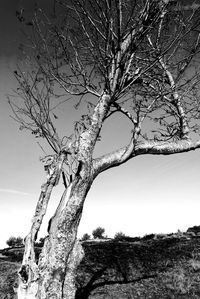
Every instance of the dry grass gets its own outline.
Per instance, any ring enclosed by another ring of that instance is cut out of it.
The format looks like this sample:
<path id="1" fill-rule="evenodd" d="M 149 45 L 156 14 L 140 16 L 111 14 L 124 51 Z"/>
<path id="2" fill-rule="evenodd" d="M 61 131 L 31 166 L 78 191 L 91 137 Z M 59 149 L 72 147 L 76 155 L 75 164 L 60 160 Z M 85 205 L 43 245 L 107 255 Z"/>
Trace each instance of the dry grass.
<path id="1" fill-rule="evenodd" d="M 15 298 L 15 294 L 13 288 L 16 284 L 17 280 L 17 271 L 19 268 L 20 264 L 15 262 L 4 261 L 0 260 L 0 298 L 3 299 L 13 299 Z"/>

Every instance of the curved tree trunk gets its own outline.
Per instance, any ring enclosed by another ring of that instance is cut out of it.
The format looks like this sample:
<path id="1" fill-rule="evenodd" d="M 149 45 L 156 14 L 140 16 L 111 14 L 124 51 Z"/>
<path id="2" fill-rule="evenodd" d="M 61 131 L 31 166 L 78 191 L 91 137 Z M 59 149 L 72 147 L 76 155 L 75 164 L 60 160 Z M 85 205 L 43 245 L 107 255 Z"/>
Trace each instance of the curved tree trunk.
<path id="1" fill-rule="evenodd" d="M 83 204 L 89 187 L 87 180 L 82 180 L 72 183 L 65 191 L 55 214 L 51 221 L 48 238 L 46 239 L 42 254 L 41 254 L 38 266 L 42 274 L 38 294 L 38 298 L 42 299 L 45 298 L 55 298 L 53 299 L 67 298 L 71 299 L 74 298 L 75 292 L 75 275 L 76 269 L 80 262 L 83 256 L 83 252 L 80 245 L 76 239 L 79 222 L 81 217 Z"/>
<path id="2" fill-rule="evenodd" d="M 24 241 L 25 245 L 25 249 L 22 264 L 20 270 L 18 271 L 19 277 L 19 284 L 17 292 L 18 299 L 28 299 L 26 298 L 32 299 L 36 298 L 38 287 L 39 272 L 38 267 L 36 263 L 34 247 L 34 243 L 37 238 L 37 234 L 40 227 L 47 208 L 50 197 L 53 189 L 54 183 L 52 180 L 41 186 L 41 192 L 36 208 L 35 214 L 32 221 L 32 226 L 30 232 L 27 236 Z"/>
<path id="3" fill-rule="evenodd" d="M 96 176 L 94 172 L 92 155 L 95 144 L 101 128 L 102 122 L 108 111 L 109 103 L 111 99 L 109 95 L 103 94 L 94 110 L 91 120 L 91 125 L 88 130 L 84 130 L 79 137 L 76 148 L 77 148 L 76 159 L 78 163 L 77 168 L 72 181 L 66 188 L 64 192 L 54 216 L 50 219 L 48 230 L 49 235 L 45 240 L 43 249 L 37 265 L 35 260 L 34 245 L 35 238 L 43 218 L 43 208 L 47 206 L 47 202 L 50 196 L 50 192 L 46 189 L 39 206 L 37 207 L 31 232 L 26 239 L 25 248 L 25 253 L 22 266 L 19 272 L 20 280 L 20 284 L 18 290 L 18 299 L 75 299 L 75 278 L 76 270 L 83 256 L 83 251 L 80 244 L 77 241 L 77 232 L 82 213 L 83 206 L 85 199 L 93 181 Z M 48 182 L 52 188 L 58 183 L 62 167 L 63 162 L 69 152 L 62 151 L 55 164 L 55 168 Z M 27 248 L 30 248 L 27 255 L 26 252 Z M 39 217 L 36 217 L 38 211 Z"/>
<path id="4" fill-rule="evenodd" d="M 70 299 L 74 299 L 76 290 L 75 285 L 75 277 L 77 268 L 83 257 L 84 253 L 80 243 L 77 241 L 77 232 L 82 213 L 83 204 L 91 184 L 90 179 L 78 177 L 76 177 L 72 183 L 65 189 L 58 207 L 54 215 L 51 220 L 49 227 L 49 234 L 45 241 L 43 249 L 39 259 L 38 264 L 35 261 L 34 251 L 29 256 L 29 261 L 21 267 L 19 272 L 21 279 L 21 283 L 18 290 L 18 299 L 61 299 L 65 298 Z"/>

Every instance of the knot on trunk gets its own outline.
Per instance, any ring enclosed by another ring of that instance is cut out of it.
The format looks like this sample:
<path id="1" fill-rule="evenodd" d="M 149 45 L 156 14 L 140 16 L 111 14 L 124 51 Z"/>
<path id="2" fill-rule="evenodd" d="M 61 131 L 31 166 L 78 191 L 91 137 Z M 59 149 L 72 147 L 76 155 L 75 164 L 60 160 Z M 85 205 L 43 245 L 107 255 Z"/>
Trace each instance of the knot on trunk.
<path id="1" fill-rule="evenodd" d="M 21 279 L 23 283 L 27 283 L 29 276 L 28 272 L 29 274 L 29 265 L 22 265 L 22 266 L 18 273 L 19 273 Z"/>

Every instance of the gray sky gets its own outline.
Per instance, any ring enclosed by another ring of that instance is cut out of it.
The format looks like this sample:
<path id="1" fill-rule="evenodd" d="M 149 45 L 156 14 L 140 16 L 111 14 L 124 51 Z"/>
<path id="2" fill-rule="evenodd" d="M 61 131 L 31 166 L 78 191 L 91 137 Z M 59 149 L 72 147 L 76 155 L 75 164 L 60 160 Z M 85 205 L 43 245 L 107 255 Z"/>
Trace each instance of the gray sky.
<path id="1" fill-rule="evenodd" d="M 144 235 L 150 233 L 165 233 L 179 230 L 186 230 L 187 227 L 200 224 L 199 212 L 200 208 L 199 183 L 200 175 L 200 151 L 171 156 L 144 156 L 138 157 L 119 167 L 108 171 L 99 176 L 94 183 L 89 193 L 85 204 L 83 216 L 80 227 L 80 235 L 86 232 L 90 233 L 98 226 L 104 227 L 108 236 L 113 236 L 116 232 L 121 231 L 131 236 Z M 34 1 L 0 0 L 0 7 L 0 106 L 0 138 L 1 142 L 0 155 L 1 168 L 0 177 L 0 225 L 1 229 L 0 248 L 5 246 L 5 242 L 11 235 L 24 237 L 28 232 L 41 186 L 45 180 L 45 176 L 42 165 L 39 160 L 42 153 L 34 138 L 27 132 L 19 131 L 18 126 L 9 116 L 11 113 L 5 95 L 11 93 L 16 84 L 11 71 L 15 69 L 17 47 L 20 41 L 19 25 L 15 19 L 15 10 L 26 3 L 26 10 L 29 11 Z M 114 118 L 107 121 L 102 134 L 104 138 L 102 143 L 98 144 L 96 155 L 123 145 L 129 141 L 129 137 L 126 120 Z M 69 105 L 68 110 L 70 116 L 66 117 L 65 110 L 61 109 L 57 112 L 61 115 L 62 126 L 68 128 L 69 122 L 78 117 L 76 112 Z M 54 192 L 48 214 L 50 216 L 60 197 L 61 187 L 57 187 Z M 46 235 L 47 218 L 40 234 Z M 46 3 L 44 0 L 39 3 Z M 51 2 L 46 0 L 48 4 Z"/>

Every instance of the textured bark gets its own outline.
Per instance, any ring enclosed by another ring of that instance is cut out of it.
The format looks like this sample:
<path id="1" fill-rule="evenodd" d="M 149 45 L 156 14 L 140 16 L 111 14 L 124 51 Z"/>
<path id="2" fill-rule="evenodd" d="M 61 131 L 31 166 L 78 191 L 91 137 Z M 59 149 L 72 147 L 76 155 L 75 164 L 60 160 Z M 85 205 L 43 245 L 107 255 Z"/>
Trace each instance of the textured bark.
<path id="1" fill-rule="evenodd" d="M 25 249 L 22 264 L 18 272 L 19 276 L 19 284 L 17 292 L 18 299 L 33 299 L 37 298 L 38 285 L 40 277 L 38 266 L 35 259 L 34 242 L 36 241 L 38 232 L 42 223 L 43 218 L 46 213 L 47 208 L 51 195 L 54 186 L 58 183 L 65 155 L 61 154 L 57 159 L 57 163 L 50 177 L 48 178 L 46 183 L 41 186 L 41 191 L 39 199 L 36 207 L 35 214 L 32 220 L 32 224 L 31 229 L 24 241 Z"/>
<path id="2" fill-rule="evenodd" d="M 77 231 L 82 212 L 83 204 L 87 193 L 90 187 L 90 181 L 85 178 L 84 181 L 78 177 L 64 192 L 59 205 L 51 222 L 49 230 L 49 235 L 45 240 L 44 246 L 37 265 L 35 261 L 34 251 L 31 250 L 32 255 L 29 255 L 29 261 L 22 265 L 20 272 L 21 282 L 18 289 L 18 299 L 44 299 L 48 298 L 61 299 L 65 298 L 70 299 L 74 299 L 76 290 L 75 285 L 75 277 L 77 268 L 84 255 L 83 249 L 77 240 Z"/>
<path id="3" fill-rule="evenodd" d="M 36 298 L 37 291 L 38 287 L 39 272 L 37 264 L 36 264 L 34 248 L 34 242 L 37 237 L 37 233 L 41 224 L 43 216 L 45 215 L 47 207 L 51 194 L 53 187 L 53 183 L 49 182 L 42 186 L 42 190 L 37 205 L 35 215 L 32 221 L 32 227 L 29 233 L 25 239 L 25 250 L 23 258 L 22 265 L 19 271 L 19 285 L 17 293 L 18 295 L 18 299 L 32 299 Z"/>
<path id="4" fill-rule="evenodd" d="M 37 297 L 41 299 L 50 298 L 58 299 L 65 298 L 73 299 L 75 295 L 75 276 L 77 267 L 83 256 L 83 252 L 81 247 L 76 240 L 78 227 L 82 212 L 83 204 L 87 193 L 90 187 L 90 182 L 85 178 L 84 180 L 77 178 L 65 191 L 62 197 L 56 213 L 52 219 L 48 237 L 45 241 L 44 247 L 38 265 L 41 275 L 39 283 L 39 287 Z"/>
<path id="5" fill-rule="evenodd" d="M 76 272 L 77 268 L 84 256 L 84 251 L 81 245 L 77 240 L 72 251 L 69 257 L 69 261 L 67 267 L 63 290 L 63 298 L 74 299 L 75 297 L 76 290 L 75 283 Z"/>

